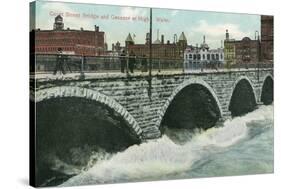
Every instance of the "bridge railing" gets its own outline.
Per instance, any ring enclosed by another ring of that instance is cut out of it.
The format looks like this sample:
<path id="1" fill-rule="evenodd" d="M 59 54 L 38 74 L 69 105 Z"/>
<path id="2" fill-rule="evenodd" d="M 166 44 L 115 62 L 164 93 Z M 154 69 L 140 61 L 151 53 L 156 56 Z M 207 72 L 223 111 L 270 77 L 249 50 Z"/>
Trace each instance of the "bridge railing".
<path id="1" fill-rule="evenodd" d="M 58 63 L 60 61 L 63 67 L 66 72 L 112 72 L 116 72 L 121 71 L 121 67 L 123 66 L 125 72 L 130 72 L 130 68 L 133 67 L 133 71 L 147 72 L 149 68 L 149 58 L 145 57 L 131 56 L 87 56 L 67 55 L 63 54 L 59 56 L 56 54 L 35 54 L 35 71 L 41 73 L 52 72 L 55 70 Z M 152 64 L 151 66 L 153 71 L 157 71 L 161 72 L 161 70 L 183 70 L 183 59 L 170 59 L 152 58 Z"/>
<path id="2" fill-rule="evenodd" d="M 234 64 L 230 66 L 230 69 L 251 69 L 266 68 L 273 68 L 273 64 L 271 63 L 266 63 L 258 62 L 260 63 L 255 63 L 239 64 Z M 226 66 L 225 66 L 226 68 L 228 67 Z"/>
<path id="3" fill-rule="evenodd" d="M 129 56 L 90 56 L 68 55 L 64 54 L 60 55 L 56 54 L 35 54 L 35 71 L 38 73 L 53 73 L 57 68 L 57 71 L 61 71 L 62 68 L 66 73 L 73 72 L 83 73 L 88 72 L 122 72 L 120 71 L 128 72 L 132 71 L 131 68 L 135 72 L 148 72 L 149 68 L 149 57 Z M 182 59 L 154 58 L 152 58 L 151 63 L 152 71 L 156 72 L 167 71 L 178 71 L 187 72 L 191 71 L 202 72 L 213 70 L 215 71 L 222 70 L 256 69 L 269 68 L 273 68 L 273 64 L 271 63 L 242 64 L 238 64 L 228 65 L 222 62 L 204 62 L 202 61 L 190 63 L 186 62 Z"/>

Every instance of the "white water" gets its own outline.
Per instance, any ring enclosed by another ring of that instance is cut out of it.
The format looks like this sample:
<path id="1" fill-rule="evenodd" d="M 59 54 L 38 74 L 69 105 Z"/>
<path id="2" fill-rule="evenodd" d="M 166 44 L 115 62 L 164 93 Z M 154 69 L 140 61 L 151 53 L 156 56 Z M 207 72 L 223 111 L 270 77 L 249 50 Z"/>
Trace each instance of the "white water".
<path id="1" fill-rule="evenodd" d="M 231 120 L 227 120 L 222 127 L 216 127 L 203 131 L 198 131 L 194 133 L 191 139 L 184 144 L 180 145 L 173 142 L 170 138 L 165 135 L 159 139 L 138 145 L 132 146 L 122 152 L 112 155 L 110 159 L 101 159 L 89 168 L 65 182 L 61 186 L 66 186 L 92 184 L 121 182 L 125 182 L 166 179 L 183 178 L 210 176 L 221 176 L 225 175 L 246 174 L 265 173 L 273 171 L 273 105 L 268 106 L 262 106 L 258 109 L 244 116 L 235 118 Z M 189 134 L 182 131 L 181 135 Z M 232 161 L 236 161 L 235 165 Z"/>

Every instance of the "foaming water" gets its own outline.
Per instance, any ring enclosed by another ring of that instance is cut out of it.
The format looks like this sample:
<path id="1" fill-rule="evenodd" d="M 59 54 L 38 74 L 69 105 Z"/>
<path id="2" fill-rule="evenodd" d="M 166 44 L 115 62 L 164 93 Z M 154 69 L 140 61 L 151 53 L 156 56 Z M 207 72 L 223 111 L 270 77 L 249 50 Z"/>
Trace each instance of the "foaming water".
<path id="1" fill-rule="evenodd" d="M 244 116 L 225 121 L 221 127 L 214 127 L 205 131 L 199 129 L 191 135 L 185 130 L 178 131 L 183 139 L 185 135 L 190 138 L 187 142 L 179 144 L 174 142 L 166 134 L 162 138 L 138 145 L 133 145 L 121 153 L 102 155 L 110 158 L 100 159 L 95 158 L 95 163 L 89 163 L 87 168 L 82 170 L 78 175 L 71 178 L 60 186 L 64 186 L 124 182 L 167 179 L 230 175 L 247 174 L 268 173 L 273 171 L 273 105 L 268 106 L 261 106 L 256 110 Z"/>

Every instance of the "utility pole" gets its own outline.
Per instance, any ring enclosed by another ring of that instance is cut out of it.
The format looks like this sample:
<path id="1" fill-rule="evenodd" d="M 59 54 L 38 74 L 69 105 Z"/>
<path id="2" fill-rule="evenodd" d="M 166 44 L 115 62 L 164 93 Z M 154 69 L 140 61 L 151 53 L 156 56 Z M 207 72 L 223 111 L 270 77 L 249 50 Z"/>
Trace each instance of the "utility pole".
<path id="1" fill-rule="evenodd" d="M 149 39 L 150 37 L 149 42 L 149 70 L 148 85 L 149 85 L 148 90 L 148 94 L 150 101 L 152 100 L 151 97 L 151 89 L 152 85 L 151 87 L 152 77 L 152 8 L 150 8 L 150 26 Z"/>
<path id="2" fill-rule="evenodd" d="M 258 52 L 257 50 L 258 54 L 258 67 L 257 78 L 259 82 L 260 74 L 260 68 L 261 54 L 261 45 L 260 41 L 259 32 L 257 31 L 255 31 L 255 37 L 258 42 L 257 45 L 258 43 Z"/>
<path id="3" fill-rule="evenodd" d="M 152 8 L 150 8 L 150 29 L 149 36 L 150 34 L 149 47 L 149 80 L 151 80 L 152 63 Z"/>

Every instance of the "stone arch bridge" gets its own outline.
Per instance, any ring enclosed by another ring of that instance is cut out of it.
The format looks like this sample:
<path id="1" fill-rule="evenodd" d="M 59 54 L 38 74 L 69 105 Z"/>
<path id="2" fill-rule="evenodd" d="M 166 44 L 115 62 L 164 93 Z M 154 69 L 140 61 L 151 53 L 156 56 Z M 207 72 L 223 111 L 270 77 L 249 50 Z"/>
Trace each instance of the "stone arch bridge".
<path id="1" fill-rule="evenodd" d="M 117 74 L 100 76 L 102 75 L 88 74 L 83 80 L 77 75 L 67 75 L 63 77 L 39 77 L 31 80 L 37 85 L 32 97 L 36 103 L 55 98 L 75 97 L 89 99 L 100 103 L 113 110 L 125 120 L 132 131 L 138 136 L 141 141 L 149 139 L 157 138 L 161 136 L 161 125 L 166 114 L 170 111 L 177 111 L 176 109 L 168 110 L 171 105 L 177 98 L 181 99 L 185 97 L 184 93 L 179 97 L 182 92 L 186 90 L 187 98 L 192 99 L 198 95 L 187 91 L 205 90 L 207 95 L 200 96 L 195 102 L 207 100 L 206 103 L 210 103 L 214 104 L 219 120 L 223 120 L 237 114 L 240 108 L 244 108 L 244 112 L 251 111 L 251 107 L 242 106 L 251 101 L 253 106 L 264 103 L 267 104 L 272 102 L 273 98 L 273 69 L 260 69 L 259 71 L 255 70 L 227 71 L 180 74 L 161 74 L 153 75 L 150 82 L 147 75 L 137 74 L 129 76 Z M 189 107 L 195 107 L 192 111 L 196 112 L 196 103 Z M 235 107 L 235 103 L 240 101 L 243 103 Z M 179 101 L 175 108 L 182 103 Z"/>

